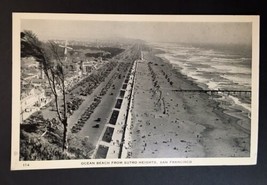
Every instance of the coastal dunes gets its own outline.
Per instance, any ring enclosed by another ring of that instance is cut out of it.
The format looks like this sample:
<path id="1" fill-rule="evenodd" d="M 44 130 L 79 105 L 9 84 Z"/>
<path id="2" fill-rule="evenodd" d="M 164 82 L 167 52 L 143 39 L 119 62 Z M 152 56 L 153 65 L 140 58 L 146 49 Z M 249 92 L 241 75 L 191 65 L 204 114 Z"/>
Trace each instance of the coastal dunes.
<path id="1" fill-rule="evenodd" d="M 143 60 L 137 61 L 132 107 L 132 118 L 129 128 L 129 149 L 127 149 L 129 158 L 162 158 L 205 157 L 248 157 L 250 154 L 250 133 L 245 130 L 237 124 L 240 120 L 239 119 L 224 113 L 224 110 L 218 106 L 218 102 L 214 101 L 211 96 L 205 93 L 197 92 L 177 92 L 172 90 L 181 89 L 201 89 L 194 82 L 175 70 L 169 62 L 155 56 L 157 54 L 152 50 L 148 51 L 143 51 Z"/>

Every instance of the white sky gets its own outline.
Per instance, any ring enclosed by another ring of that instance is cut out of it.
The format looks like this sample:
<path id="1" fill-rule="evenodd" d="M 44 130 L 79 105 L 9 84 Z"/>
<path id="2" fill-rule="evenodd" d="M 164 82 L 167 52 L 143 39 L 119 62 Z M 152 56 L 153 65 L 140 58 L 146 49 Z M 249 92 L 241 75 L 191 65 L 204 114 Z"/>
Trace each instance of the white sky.
<path id="1" fill-rule="evenodd" d="M 88 21 L 78 21 L 56 20 L 22 20 L 21 25 L 21 30 L 32 30 L 41 40 L 54 39 L 96 39 L 118 37 L 140 39 L 150 41 L 154 41 L 200 43 L 210 43 L 233 44 L 251 44 L 252 34 L 252 23 L 205 23 L 198 22 L 194 23 L 190 22 L 186 23 L 162 22 L 136 22 Z"/>

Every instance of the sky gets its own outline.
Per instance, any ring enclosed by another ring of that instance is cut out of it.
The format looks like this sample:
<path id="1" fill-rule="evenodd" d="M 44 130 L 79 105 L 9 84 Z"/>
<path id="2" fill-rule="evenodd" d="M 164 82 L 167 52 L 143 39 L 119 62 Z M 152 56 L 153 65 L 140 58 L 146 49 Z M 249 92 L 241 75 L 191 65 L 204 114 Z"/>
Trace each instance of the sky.
<path id="1" fill-rule="evenodd" d="M 59 39 L 67 39 L 71 40 L 73 39 L 82 40 L 101 39 L 118 37 L 140 39 L 155 42 L 174 42 L 197 43 L 232 44 L 243 44 L 250 45 L 252 38 L 252 23 L 235 23 L 197 22 L 133 22 L 111 21 L 84 21 L 62 20 L 31 20 L 23 19 L 21 22 L 21 30 L 31 30 L 38 36 L 40 40 Z"/>

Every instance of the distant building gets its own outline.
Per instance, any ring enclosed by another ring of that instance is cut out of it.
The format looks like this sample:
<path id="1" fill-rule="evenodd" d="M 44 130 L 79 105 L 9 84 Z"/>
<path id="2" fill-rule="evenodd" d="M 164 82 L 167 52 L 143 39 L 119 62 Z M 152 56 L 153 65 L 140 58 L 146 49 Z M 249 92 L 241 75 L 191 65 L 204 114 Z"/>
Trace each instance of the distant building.
<path id="1" fill-rule="evenodd" d="M 103 61 L 102 58 L 103 57 L 93 58 L 92 57 L 87 60 L 81 63 L 82 74 L 85 74 L 83 75 L 91 73 L 92 71 L 97 69 L 102 66 L 103 63 L 107 61 Z"/>
<path id="2" fill-rule="evenodd" d="M 21 61 L 22 77 L 25 80 L 32 77 L 33 75 L 33 78 L 37 78 L 44 79 L 45 74 L 44 73 L 43 69 L 40 63 L 36 61 L 33 57 L 30 57 L 26 58 L 22 58 Z M 28 74 L 28 78 L 27 76 Z"/>
<path id="3" fill-rule="evenodd" d="M 37 79 L 38 78 L 38 74 L 22 74 L 22 79 L 25 81 L 31 81 L 33 79 Z"/>
<path id="4" fill-rule="evenodd" d="M 41 87 L 37 88 L 30 85 L 29 86 L 23 87 L 22 88 L 20 105 L 21 107 L 21 121 L 22 121 L 28 118 L 30 115 L 36 111 L 40 110 L 40 106 L 41 107 L 47 103 L 47 99 L 45 94 L 45 90 L 42 88 Z"/>
<path id="5" fill-rule="evenodd" d="M 34 78 L 30 80 L 30 84 L 31 84 L 35 87 L 40 87 L 44 88 L 44 87 L 48 86 L 48 81 L 46 79 Z"/>
<path id="6" fill-rule="evenodd" d="M 82 74 L 85 74 L 83 75 L 90 73 L 95 69 L 96 61 L 87 61 L 83 62 L 81 67 L 82 69 Z"/>

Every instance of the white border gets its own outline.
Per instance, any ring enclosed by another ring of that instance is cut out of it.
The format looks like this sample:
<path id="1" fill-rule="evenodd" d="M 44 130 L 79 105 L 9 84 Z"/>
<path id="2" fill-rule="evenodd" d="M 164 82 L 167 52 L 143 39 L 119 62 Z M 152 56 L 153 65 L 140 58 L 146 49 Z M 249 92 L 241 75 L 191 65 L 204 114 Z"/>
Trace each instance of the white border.
<path id="1" fill-rule="evenodd" d="M 13 45 L 12 70 L 13 74 L 12 83 L 12 136 L 11 159 L 11 170 L 47 169 L 67 168 L 114 167 L 129 167 L 166 166 L 201 166 L 224 165 L 253 165 L 257 163 L 258 128 L 258 123 L 259 73 L 259 16 L 247 16 L 215 15 L 161 15 L 115 15 L 107 14 L 103 15 L 99 14 L 61 14 L 39 13 L 13 13 Z M 144 22 L 252 22 L 252 46 L 253 50 L 252 59 L 252 96 L 251 127 L 251 140 L 250 157 L 234 158 L 162 158 L 140 159 L 114 159 L 66 160 L 42 161 L 19 161 L 19 135 L 20 117 L 19 115 L 20 109 L 20 31 L 21 19 L 31 19 L 70 20 L 103 21 L 125 21 L 129 22 L 133 21 Z"/>

